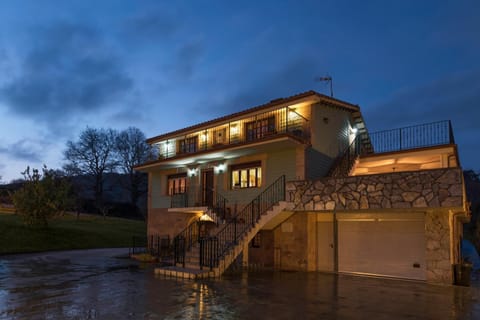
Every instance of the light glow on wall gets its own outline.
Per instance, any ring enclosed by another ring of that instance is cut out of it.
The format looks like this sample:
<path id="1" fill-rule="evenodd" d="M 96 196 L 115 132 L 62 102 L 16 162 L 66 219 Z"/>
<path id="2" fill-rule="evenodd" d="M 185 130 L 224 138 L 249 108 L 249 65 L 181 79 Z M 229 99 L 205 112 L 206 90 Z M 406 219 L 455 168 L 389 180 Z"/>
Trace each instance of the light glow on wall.
<path id="1" fill-rule="evenodd" d="M 221 163 L 221 164 L 216 165 L 214 168 L 215 173 L 220 174 L 218 173 L 222 173 L 224 172 L 226 167 L 225 164 Z"/>
<path id="2" fill-rule="evenodd" d="M 239 134 L 239 126 L 235 123 L 236 124 L 232 124 L 230 128 L 230 135 L 234 136 Z"/>

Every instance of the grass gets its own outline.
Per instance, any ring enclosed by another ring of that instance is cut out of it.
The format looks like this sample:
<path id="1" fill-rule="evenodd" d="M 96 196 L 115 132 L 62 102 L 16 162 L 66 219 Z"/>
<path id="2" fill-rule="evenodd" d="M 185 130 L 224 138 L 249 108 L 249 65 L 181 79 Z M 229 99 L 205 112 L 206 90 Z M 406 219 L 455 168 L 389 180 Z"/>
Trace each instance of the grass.
<path id="1" fill-rule="evenodd" d="M 95 216 L 80 216 L 80 220 L 73 216 L 68 215 L 50 221 L 48 228 L 30 227 L 23 224 L 21 217 L 15 214 L 4 214 L 7 212 L 0 212 L 0 254 L 15 253 L 37 252 L 59 250 L 122 247 L 130 247 L 132 243 L 132 236 L 145 236 L 146 232 L 145 222 L 116 218 L 106 218 Z"/>

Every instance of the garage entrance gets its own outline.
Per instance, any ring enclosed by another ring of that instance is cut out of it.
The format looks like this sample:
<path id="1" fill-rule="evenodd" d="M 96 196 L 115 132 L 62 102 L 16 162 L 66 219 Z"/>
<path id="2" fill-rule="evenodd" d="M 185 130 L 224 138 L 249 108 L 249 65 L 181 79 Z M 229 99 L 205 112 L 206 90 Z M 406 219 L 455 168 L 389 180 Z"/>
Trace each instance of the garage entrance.
<path id="1" fill-rule="evenodd" d="M 338 272 L 358 273 L 422 280 L 426 280 L 425 243 L 425 228 L 424 214 L 370 214 L 366 215 L 352 214 L 337 214 L 338 238 Z"/>

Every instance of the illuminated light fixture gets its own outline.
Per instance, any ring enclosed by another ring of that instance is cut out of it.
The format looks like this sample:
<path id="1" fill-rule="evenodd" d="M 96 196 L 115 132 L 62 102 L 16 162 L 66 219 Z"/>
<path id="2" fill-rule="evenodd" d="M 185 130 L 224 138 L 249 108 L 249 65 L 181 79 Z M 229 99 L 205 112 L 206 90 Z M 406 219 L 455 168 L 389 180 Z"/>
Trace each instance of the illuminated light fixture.
<path id="1" fill-rule="evenodd" d="M 230 134 L 233 135 L 237 135 L 239 133 L 239 129 L 237 124 L 232 124 L 230 128 Z"/>
<path id="2" fill-rule="evenodd" d="M 188 171 L 188 175 L 189 177 L 193 177 L 196 176 L 198 169 L 196 168 L 189 168 Z"/>
<path id="3" fill-rule="evenodd" d="M 288 116 L 289 120 L 292 119 L 298 118 L 299 116 L 297 112 L 296 113 L 296 108 L 294 108 L 288 107 Z"/>
<path id="4" fill-rule="evenodd" d="M 201 133 L 201 138 L 202 142 L 206 142 L 208 137 L 208 134 L 207 133 L 203 133 L 202 135 Z"/>
<path id="5" fill-rule="evenodd" d="M 222 163 L 215 166 L 215 171 L 218 173 L 223 173 L 225 170 L 225 164 Z"/>
<path id="6" fill-rule="evenodd" d="M 354 127 L 350 129 L 351 134 L 356 135 L 358 131 L 359 130 L 355 127 Z"/>
<path id="7" fill-rule="evenodd" d="M 210 216 L 205 213 L 200 217 L 200 221 L 205 222 L 213 222 L 213 220 Z"/>

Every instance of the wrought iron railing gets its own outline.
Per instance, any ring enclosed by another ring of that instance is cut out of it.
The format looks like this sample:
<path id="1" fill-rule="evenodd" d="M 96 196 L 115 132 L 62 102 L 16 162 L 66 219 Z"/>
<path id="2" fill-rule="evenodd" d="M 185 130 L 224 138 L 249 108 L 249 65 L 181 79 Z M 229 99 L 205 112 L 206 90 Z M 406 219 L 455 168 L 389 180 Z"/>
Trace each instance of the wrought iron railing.
<path id="1" fill-rule="evenodd" d="M 195 221 L 191 223 L 181 232 L 175 237 L 173 241 L 174 250 L 174 262 L 181 264 L 185 267 L 185 258 L 186 252 L 198 242 L 200 233 L 199 226 L 200 219 L 196 219 Z"/>
<path id="2" fill-rule="evenodd" d="M 205 206 L 211 209 L 220 217 L 224 219 L 226 212 L 226 208 L 228 201 L 222 194 L 213 189 L 206 189 L 193 187 L 191 188 L 186 188 L 184 193 L 174 194 L 170 196 L 170 204 L 171 208 L 179 208 L 192 207 Z"/>
<path id="3" fill-rule="evenodd" d="M 239 242 L 240 239 L 245 236 L 248 231 L 256 225 L 263 214 L 264 214 L 276 204 L 281 201 L 285 201 L 285 176 L 283 175 L 273 183 L 247 205 L 237 214 L 213 237 L 202 239 L 204 251 L 201 250 L 201 267 L 207 267 L 212 268 L 217 267 L 220 259 Z"/>
<path id="4" fill-rule="evenodd" d="M 275 135 L 284 134 L 290 135 L 307 143 L 310 141 L 310 127 L 309 120 L 295 109 L 290 107 L 284 107 L 279 109 L 257 114 L 247 116 L 243 118 L 228 122 L 223 123 L 218 125 L 168 139 L 155 143 L 158 148 L 158 159 L 166 159 L 187 154 L 191 154 L 202 151 L 216 149 L 222 147 L 261 140 L 270 138 Z"/>
<path id="5" fill-rule="evenodd" d="M 382 153 L 400 151 L 454 143 L 454 139 L 452 127 L 450 121 L 441 121 L 437 122 L 377 132 L 369 134 L 365 133 L 359 134 L 353 142 L 349 146 L 335 161 L 327 176 L 335 177 L 348 176 L 354 165 L 356 159 L 360 156 L 373 153 L 377 154 Z"/>
<path id="6" fill-rule="evenodd" d="M 371 145 L 369 144 L 368 135 L 367 133 L 360 133 L 342 154 L 336 159 L 327 176 L 333 177 L 337 177 L 348 176 L 354 165 L 357 158 L 361 155 L 371 153 Z"/>
<path id="7" fill-rule="evenodd" d="M 449 120 L 436 122 L 401 128 L 382 131 L 371 133 L 370 137 L 375 153 L 380 153 L 397 151 L 413 149 L 455 143 L 451 123 Z"/>
<path id="8" fill-rule="evenodd" d="M 218 224 L 226 219 L 226 217 L 227 205 L 228 201 L 224 196 L 212 189 L 208 191 L 211 195 L 212 202 L 209 206 L 210 210 L 214 213 L 214 215 L 210 217 L 212 218 L 214 223 Z"/>
<path id="9" fill-rule="evenodd" d="M 168 235 L 163 236 L 155 235 L 151 235 L 147 237 L 132 236 L 132 245 L 129 251 L 130 255 L 136 254 L 147 253 L 155 257 L 160 258 L 170 256 L 172 253 L 170 239 Z"/>

